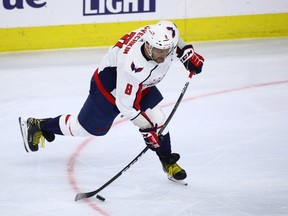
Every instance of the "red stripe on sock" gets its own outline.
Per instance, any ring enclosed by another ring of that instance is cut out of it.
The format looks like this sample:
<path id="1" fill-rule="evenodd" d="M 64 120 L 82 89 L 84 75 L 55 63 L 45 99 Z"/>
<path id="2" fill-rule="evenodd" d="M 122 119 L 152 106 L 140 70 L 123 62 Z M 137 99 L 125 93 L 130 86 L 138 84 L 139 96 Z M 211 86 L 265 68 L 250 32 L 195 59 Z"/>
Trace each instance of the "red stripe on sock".
<path id="1" fill-rule="evenodd" d="M 72 115 L 66 115 L 65 120 L 65 124 L 66 126 L 69 119 L 71 116 Z"/>

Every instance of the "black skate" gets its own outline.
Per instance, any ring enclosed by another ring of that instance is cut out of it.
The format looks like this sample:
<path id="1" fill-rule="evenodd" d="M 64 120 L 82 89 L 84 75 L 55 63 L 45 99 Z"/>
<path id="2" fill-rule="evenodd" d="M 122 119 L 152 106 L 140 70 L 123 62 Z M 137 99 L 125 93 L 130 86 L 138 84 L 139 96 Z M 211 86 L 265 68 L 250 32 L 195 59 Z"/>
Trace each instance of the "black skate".
<path id="1" fill-rule="evenodd" d="M 179 166 L 176 162 L 180 159 L 180 155 L 176 153 L 172 153 L 171 155 L 163 157 L 159 157 L 162 164 L 163 170 L 167 175 L 168 179 L 173 181 L 178 182 L 182 184 L 187 185 L 187 183 L 183 181 L 187 176 L 186 171 Z"/>
<path id="2" fill-rule="evenodd" d="M 41 126 L 47 119 L 43 119 L 29 118 L 26 120 L 20 117 L 19 116 L 19 120 L 20 128 L 24 144 L 25 150 L 28 152 L 32 151 L 33 152 L 38 151 L 40 144 L 40 147 L 44 148 L 45 146 L 45 139 L 50 142 L 51 142 L 55 139 L 55 135 L 42 131 Z"/>

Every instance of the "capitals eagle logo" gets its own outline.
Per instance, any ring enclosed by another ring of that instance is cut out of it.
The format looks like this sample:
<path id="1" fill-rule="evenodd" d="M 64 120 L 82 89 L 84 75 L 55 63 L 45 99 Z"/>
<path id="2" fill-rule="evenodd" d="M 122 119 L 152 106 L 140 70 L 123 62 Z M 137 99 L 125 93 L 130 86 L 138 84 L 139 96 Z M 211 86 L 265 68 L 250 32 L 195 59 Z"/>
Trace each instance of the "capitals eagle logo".
<path id="1" fill-rule="evenodd" d="M 134 73 L 138 73 L 142 71 L 144 69 L 142 68 L 137 68 L 134 63 L 133 61 L 131 64 L 131 70 L 134 71 L 136 72 Z"/>

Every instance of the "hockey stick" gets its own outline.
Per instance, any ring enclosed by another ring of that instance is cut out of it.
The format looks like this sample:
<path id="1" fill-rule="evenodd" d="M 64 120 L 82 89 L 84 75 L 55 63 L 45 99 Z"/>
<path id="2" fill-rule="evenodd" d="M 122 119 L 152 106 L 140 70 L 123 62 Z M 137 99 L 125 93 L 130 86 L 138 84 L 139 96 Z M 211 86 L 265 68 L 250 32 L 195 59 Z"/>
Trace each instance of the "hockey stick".
<path id="1" fill-rule="evenodd" d="M 147 145 L 132 161 L 119 172 L 107 182 L 97 189 L 93 191 L 84 193 L 78 193 L 75 198 L 75 201 L 77 201 L 84 198 L 89 198 L 95 195 L 101 191 L 109 185 L 114 181 L 120 176 L 134 164 L 149 148 Z M 189 85 L 191 79 L 194 73 L 195 72 L 190 72 L 190 73 L 182 91 L 176 103 L 175 104 L 173 109 L 166 120 L 159 132 L 158 135 L 161 135 L 164 130 L 167 126 L 175 113 L 187 89 Z M 99 199 L 103 201 L 105 201 L 105 198 L 101 197 L 103 196 L 98 196 Z"/>

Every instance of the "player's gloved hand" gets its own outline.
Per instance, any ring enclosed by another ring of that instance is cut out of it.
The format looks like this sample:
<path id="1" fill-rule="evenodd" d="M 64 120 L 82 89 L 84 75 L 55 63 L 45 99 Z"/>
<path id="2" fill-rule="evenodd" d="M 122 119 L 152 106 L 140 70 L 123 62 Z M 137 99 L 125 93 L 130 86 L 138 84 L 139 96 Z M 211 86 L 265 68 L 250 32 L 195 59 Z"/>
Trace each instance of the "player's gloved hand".
<path id="1" fill-rule="evenodd" d="M 154 127 L 143 129 L 140 128 L 139 130 L 143 137 L 146 144 L 147 145 L 148 145 L 150 149 L 155 150 L 160 147 L 160 144 L 159 139 L 157 133 L 157 123 Z"/>
<path id="2" fill-rule="evenodd" d="M 191 72 L 192 70 L 196 74 L 200 73 L 202 71 L 203 61 L 204 63 L 204 58 L 200 55 L 195 52 L 192 45 L 186 45 L 180 51 L 177 56 L 183 64 L 187 70 Z"/>

